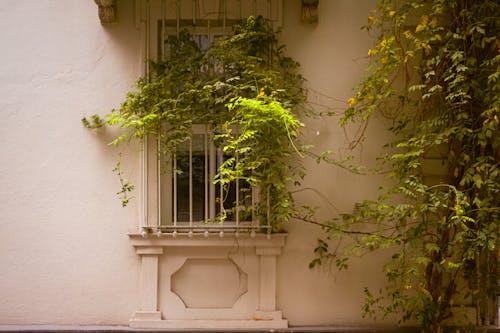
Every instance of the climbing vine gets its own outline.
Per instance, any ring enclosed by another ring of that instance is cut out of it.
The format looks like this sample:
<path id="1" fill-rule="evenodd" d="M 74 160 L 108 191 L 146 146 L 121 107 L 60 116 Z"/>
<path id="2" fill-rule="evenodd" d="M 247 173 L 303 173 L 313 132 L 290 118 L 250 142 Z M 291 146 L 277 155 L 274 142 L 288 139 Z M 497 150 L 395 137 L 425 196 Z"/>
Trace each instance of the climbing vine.
<path id="1" fill-rule="evenodd" d="M 288 187 L 301 178 L 302 170 L 299 159 L 304 148 L 299 142 L 299 131 L 303 125 L 300 120 L 305 94 L 302 87 L 303 79 L 298 70 L 299 64 L 284 54 L 284 46 L 278 43 L 278 32 L 274 31 L 269 21 L 261 17 L 250 17 L 235 26 L 232 35 L 219 38 L 206 50 L 202 50 L 187 31 L 182 31 L 176 36 L 169 36 L 167 43 L 170 53 L 165 59 L 150 62 L 151 74 L 138 80 L 135 90 L 129 93 L 119 109 L 114 110 L 103 118 L 96 116 L 82 120 L 87 127 L 100 127 L 106 125 L 117 125 L 123 130 L 122 134 L 114 139 L 113 144 L 118 145 L 125 141 L 145 138 L 151 136 L 159 139 L 159 157 L 174 153 L 178 145 L 190 139 L 193 124 L 207 124 L 213 129 L 215 144 L 231 157 L 225 160 L 212 181 L 228 186 L 235 180 L 242 181 L 260 190 L 259 204 L 254 213 L 263 222 L 267 221 L 274 231 L 280 231 L 282 224 L 290 218 L 292 201 Z M 120 178 L 123 189 L 118 193 L 126 195 L 132 188 Z M 128 198 L 123 196 L 124 203 L 128 203 Z"/>
<path id="2" fill-rule="evenodd" d="M 498 255 L 500 216 L 500 133 L 499 128 L 500 106 L 500 2 L 491 0 L 381 0 L 368 19 L 366 30 L 376 36 L 376 45 L 368 52 L 371 62 L 368 75 L 359 85 L 341 121 L 342 126 L 352 123 L 364 124 L 377 113 L 393 121 L 389 130 L 395 139 L 387 144 L 381 159 L 392 179 L 380 191 L 380 196 L 357 204 L 354 211 L 325 223 L 326 237 L 319 242 L 312 266 L 333 260 L 339 268 L 348 268 L 348 257 L 386 248 L 392 249 L 393 253 L 384 267 L 388 286 L 380 291 L 366 290 L 365 315 L 398 315 L 403 322 L 409 320 L 419 324 L 424 332 L 441 332 L 445 325 L 456 324 L 463 328 L 461 320 L 472 306 L 476 309 L 476 318 L 467 318 L 478 326 L 495 323 L 498 288 Z M 339 239 L 352 241 L 343 251 L 332 247 L 331 242 Z M 354 139 L 353 146 L 362 141 L 364 134 Z"/>

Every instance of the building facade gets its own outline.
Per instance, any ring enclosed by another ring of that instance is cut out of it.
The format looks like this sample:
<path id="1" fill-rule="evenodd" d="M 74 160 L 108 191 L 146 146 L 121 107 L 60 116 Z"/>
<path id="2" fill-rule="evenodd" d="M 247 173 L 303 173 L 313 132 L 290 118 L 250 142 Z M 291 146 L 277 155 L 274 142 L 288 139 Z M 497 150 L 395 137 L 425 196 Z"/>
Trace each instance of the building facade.
<path id="1" fill-rule="evenodd" d="M 147 69 L 144 60 L 158 54 L 162 46 L 157 37 L 167 33 L 163 21 L 172 29 L 183 20 L 198 20 L 198 24 L 208 24 L 210 15 L 223 11 L 226 21 L 252 14 L 266 15 L 282 30 L 281 40 L 287 47 L 287 54 L 300 62 L 311 107 L 340 114 L 367 64 L 366 53 L 372 42 L 362 27 L 375 2 L 370 0 L 341 0 L 316 2 L 295 0 L 223 1 L 180 1 L 186 5 L 176 13 L 171 5 L 177 1 L 145 0 L 89 1 L 18 0 L 0 2 L 0 35 L 4 45 L 0 73 L 1 108 L 3 117 L 0 142 L 2 162 L 0 176 L 0 325 L 130 325 L 134 327 L 241 327 L 274 328 L 315 325 L 368 325 L 373 321 L 361 317 L 364 286 L 376 289 L 383 285 L 382 260 L 376 256 L 354 260 L 347 271 L 308 268 L 317 239 L 323 233 L 317 226 L 295 221 L 287 223 L 285 236 L 245 233 L 236 238 L 234 234 L 164 235 L 149 234 L 147 228 L 159 221 L 157 178 L 154 160 L 142 144 L 132 142 L 117 149 L 108 144 L 118 130 L 111 128 L 91 132 L 82 126 L 80 118 L 96 113 L 102 115 L 119 106 L 136 81 Z M 357 176 L 339 169 L 306 161 L 307 174 L 303 191 L 296 196 L 302 204 L 319 207 L 320 216 L 326 218 L 351 209 L 356 200 L 375 195 L 381 177 Z M 348 133 L 337 125 L 338 116 L 314 118 L 306 123 L 304 138 L 320 151 L 331 150 L 342 153 L 346 148 Z M 370 137 L 358 155 L 362 161 L 372 161 L 384 141 L 383 122 L 371 124 L 367 133 Z M 126 177 L 137 186 L 129 205 L 123 209 L 116 194 L 120 185 L 112 171 L 118 159 Z"/>

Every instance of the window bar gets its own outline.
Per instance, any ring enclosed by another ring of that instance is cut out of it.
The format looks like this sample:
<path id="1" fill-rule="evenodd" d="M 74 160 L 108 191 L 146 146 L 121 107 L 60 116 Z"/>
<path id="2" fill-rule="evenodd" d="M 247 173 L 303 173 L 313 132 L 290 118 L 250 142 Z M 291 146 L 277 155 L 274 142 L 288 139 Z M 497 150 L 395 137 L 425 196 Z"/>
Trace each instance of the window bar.
<path id="1" fill-rule="evenodd" d="M 141 229 L 145 228 L 147 225 L 147 169 L 147 136 L 145 136 L 143 141 L 142 148 L 142 164 L 141 162 L 142 172 L 141 182 L 142 188 L 142 198 L 143 196 L 142 205 L 142 210 Z"/>
<path id="2" fill-rule="evenodd" d="M 157 200 L 158 216 L 158 236 L 161 234 L 162 218 L 163 202 L 162 197 L 161 166 L 163 155 L 161 151 L 161 133 L 163 129 L 161 125 L 160 126 L 157 141 L 157 186 L 158 196 Z M 165 58 L 165 50 L 166 28 L 166 5 L 165 0 L 161 0 L 161 47 L 161 54 L 159 58 L 162 60 Z"/>
<path id="3" fill-rule="evenodd" d="M 240 188 L 239 183 L 239 177 L 237 177 L 236 180 L 236 184 L 235 189 L 236 193 L 235 198 L 235 205 L 236 223 L 236 227 L 238 230 L 239 224 L 239 213 L 240 207 L 239 192 Z M 236 155 L 236 166 L 238 163 L 238 155 Z"/>
<path id="4" fill-rule="evenodd" d="M 207 19 L 207 33 L 208 45 L 210 45 L 213 41 L 213 36 L 211 34 L 210 27 L 211 29 L 210 19 Z"/>
<path id="5" fill-rule="evenodd" d="M 157 175 L 157 194 L 158 198 L 157 199 L 158 221 L 157 223 L 158 227 L 158 231 L 162 230 L 160 229 L 162 222 L 162 201 L 161 188 L 162 190 L 161 181 L 161 151 L 160 134 L 158 134 L 157 143 L 157 171 L 156 169 Z"/>
<path id="6" fill-rule="evenodd" d="M 270 184 L 267 188 L 267 199 L 266 197 L 267 204 L 266 202 L 267 208 L 266 214 L 267 220 L 266 222 L 268 230 L 267 229 L 268 233 L 269 233 L 271 229 L 270 228 L 270 193 Z"/>
<path id="7" fill-rule="evenodd" d="M 213 41 L 213 37 L 211 33 L 210 32 L 210 18 L 208 18 L 207 23 L 207 33 L 208 45 L 210 45 Z M 211 60 L 208 65 L 208 71 L 209 73 L 213 72 L 214 68 L 213 62 Z"/>
<path id="8" fill-rule="evenodd" d="M 192 141 L 190 138 L 189 143 L 189 194 L 189 226 L 191 227 L 193 223 L 193 170 L 192 163 L 193 165 L 192 154 Z"/>
<path id="9" fill-rule="evenodd" d="M 210 144 L 209 147 L 209 157 L 210 155 L 209 164 L 210 162 L 209 169 L 209 180 L 210 180 L 209 184 L 210 188 L 209 195 L 210 195 L 209 202 L 210 203 L 209 208 L 210 210 L 209 215 L 209 219 L 214 220 L 216 215 L 215 210 L 216 212 L 215 205 L 216 199 L 215 190 L 215 186 L 212 181 L 215 179 L 216 169 L 216 159 L 217 161 L 216 151 L 214 145 Z M 208 137 L 210 143 L 214 142 L 211 132 Z"/>
<path id="10" fill-rule="evenodd" d="M 500 326 L 500 296 L 497 296 L 497 326 Z M 497 282 L 498 285 L 500 285 L 500 278 Z"/>
<path id="11" fill-rule="evenodd" d="M 251 223 L 251 229 L 253 230 L 254 225 L 256 217 L 256 202 L 258 202 L 257 197 L 257 190 L 259 190 L 255 187 L 252 187 L 251 190 L 251 220 L 250 225 Z"/>
<path id="12" fill-rule="evenodd" d="M 197 0 L 192 0 L 192 22 L 193 26 L 196 26 L 196 14 L 197 4 Z"/>
<path id="13" fill-rule="evenodd" d="M 143 19 L 142 15 L 143 15 L 143 5 L 142 1 L 135 0 L 135 25 L 136 29 L 140 29 L 141 28 L 141 24 L 144 22 Z"/>
<path id="14" fill-rule="evenodd" d="M 161 27 L 161 55 L 160 59 L 163 60 L 165 57 L 165 52 L 166 30 L 165 22 L 166 18 L 166 7 L 165 0 L 162 0 L 161 3 L 162 20 Z"/>
<path id="15" fill-rule="evenodd" d="M 220 162 L 219 165 L 219 171 L 218 169 L 220 179 L 219 188 L 220 190 L 219 205 L 221 220 L 222 222 L 222 215 L 224 211 L 223 200 L 224 193 L 223 192 L 223 175 L 220 169 L 221 164 L 222 166 L 223 160 L 222 150 L 219 149 L 218 156 Z"/>
<path id="16" fill-rule="evenodd" d="M 227 9 L 226 0 L 222 0 L 223 4 L 223 33 L 226 34 L 226 19 Z"/>
<path id="17" fill-rule="evenodd" d="M 209 161 L 208 150 L 208 136 L 206 133 L 203 135 L 204 139 L 204 189 L 205 194 L 204 195 L 204 220 L 205 224 L 208 220 L 209 198 L 209 169 L 208 165 Z"/>
<path id="18" fill-rule="evenodd" d="M 173 224 L 175 228 L 177 225 L 177 156 L 175 152 L 173 155 L 173 167 L 172 171 L 173 185 Z"/>
<path id="19" fill-rule="evenodd" d="M 176 34 L 177 38 L 179 37 L 180 29 L 180 21 L 181 7 L 180 0 L 177 0 L 176 3 Z"/>
<path id="20" fill-rule="evenodd" d="M 271 25 L 271 28 L 274 29 L 274 27 L 271 15 L 271 0 L 267 0 L 267 18 L 269 21 Z M 269 45 L 268 50 L 268 60 L 272 67 L 273 62 L 272 47 L 273 46 Z"/>
<path id="21" fill-rule="evenodd" d="M 147 135 L 144 137 L 142 151 L 142 186 L 143 195 L 142 212 L 143 216 L 142 225 L 142 230 L 144 227 L 148 227 L 148 144 Z M 149 0 L 146 0 L 146 7 L 145 30 L 146 35 L 145 42 L 145 51 L 146 59 L 148 59 L 150 55 L 150 5 Z M 149 80 L 149 64 L 146 60 L 145 65 L 145 75 Z"/>
<path id="22" fill-rule="evenodd" d="M 150 29 L 150 4 L 149 0 L 146 0 L 146 9 L 145 30 L 146 35 L 145 42 L 145 53 L 146 59 L 150 58 L 150 34 L 151 36 Z M 145 74 L 148 79 L 149 79 L 149 62 L 146 60 L 145 63 Z"/>

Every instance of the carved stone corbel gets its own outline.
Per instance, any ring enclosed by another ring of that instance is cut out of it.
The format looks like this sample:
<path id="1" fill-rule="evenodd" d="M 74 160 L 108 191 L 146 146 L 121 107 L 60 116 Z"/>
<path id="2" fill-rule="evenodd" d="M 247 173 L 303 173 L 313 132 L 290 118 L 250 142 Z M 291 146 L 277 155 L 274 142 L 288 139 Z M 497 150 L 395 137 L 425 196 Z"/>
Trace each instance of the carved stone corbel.
<path id="1" fill-rule="evenodd" d="M 301 0 L 302 4 L 302 17 L 301 21 L 304 23 L 317 23 L 319 15 L 318 14 L 318 10 L 319 0 Z"/>
<path id="2" fill-rule="evenodd" d="M 117 19 L 116 14 L 116 0 L 94 0 L 95 2 L 98 6 L 98 14 L 101 24 L 107 24 L 116 22 Z"/>

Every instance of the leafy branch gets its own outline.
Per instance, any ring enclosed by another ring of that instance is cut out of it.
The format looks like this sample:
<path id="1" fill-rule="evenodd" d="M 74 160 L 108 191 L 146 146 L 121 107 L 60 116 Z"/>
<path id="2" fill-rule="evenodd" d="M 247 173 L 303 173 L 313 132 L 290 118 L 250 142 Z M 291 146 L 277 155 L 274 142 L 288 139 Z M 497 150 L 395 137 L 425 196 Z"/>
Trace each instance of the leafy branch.
<path id="1" fill-rule="evenodd" d="M 368 19 L 365 29 L 376 36 L 376 45 L 367 52 L 370 58 L 369 75 L 357 86 L 357 93 L 350 99 L 340 125 L 358 123 L 359 129 L 351 145 L 352 149 L 364 140 L 368 123 L 374 114 L 380 114 L 394 122 L 389 129 L 395 139 L 386 144 L 388 150 L 380 156 L 385 169 L 389 169 L 392 185 L 382 187 L 377 199 L 363 201 L 349 214 L 343 214 L 340 233 L 338 221 L 326 221 L 333 226 L 323 229 L 330 240 L 342 239 L 344 243 L 349 239 L 357 251 L 371 251 L 389 247 L 395 252 L 384 267 L 388 285 L 376 295 L 366 288 L 365 314 L 374 315 L 397 314 L 402 321 L 412 320 L 420 324 L 424 332 L 441 332 L 444 325 L 465 317 L 458 312 L 473 305 L 477 314 L 476 318 L 466 318 L 481 326 L 495 322 L 498 269 L 497 254 L 499 244 L 500 198 L 500 54 L 500 24 L 494 13 L 500 13 L 500 5 L 497 1 L 435 0 L 380 0 Z M 342 255 L 320 243 L 317 265 L 322 258 L 338 257 Z"/>

